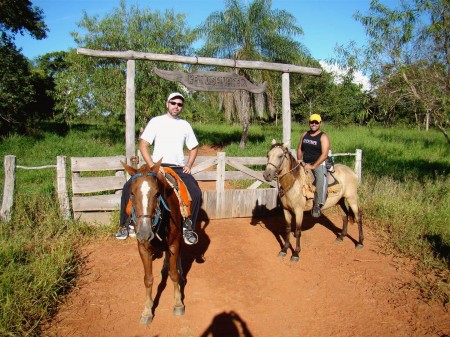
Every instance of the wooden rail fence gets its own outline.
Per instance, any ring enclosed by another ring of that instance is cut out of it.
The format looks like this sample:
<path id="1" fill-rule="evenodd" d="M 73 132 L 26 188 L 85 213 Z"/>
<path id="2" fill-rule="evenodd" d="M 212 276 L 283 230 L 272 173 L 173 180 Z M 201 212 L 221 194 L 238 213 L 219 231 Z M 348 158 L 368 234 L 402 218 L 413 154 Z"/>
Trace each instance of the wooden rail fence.
<path id="1" fill-rule="evenodd" d="M 0 211 L 0 220 L 11 220 L 11 211 L 13 204 L 13 200 L 15 173 L 16 168 L 33 169 L 56 168 L 58 200 L 63 218 L 70 219 L 72 213 L 74 219 L 94 223 L 102 224 L 110 222 L 111 212 L 119 210 L 121 193 L 124 184 L 128 178 L 120 162 L 125 160 L 125 156 L 101 157 L 71 157 L 71 164 L 71 210 L 67 185 L 66 164 L 66 157 L 58 156 L 56 165 L 36 167 L 15 166 L 15 156 L 7 155 L 4 162 L 5 181 L 2 207 Z M 266 157 L 227 157 L 224 152 L 220 152 L 215 156 L 198 156 L 192 171 L 193 176 L 199 181 L 215 183 L 215 189 L 202 191 L 203 197 L 202 210 L 209 219 L 258 216 L 265 215 L 279 206 L 276 182 L 267 183 L 262 176 L 267 161 Z M 335 153 L 333 157 L 344 156 L 355 156 L 355 164 L 354 169 L 361 182 L 362 160 L 362 151 L 357 148 L 356 153 Z M 245 181 L 246 189 L 225 188 L 229 181 Z"/>

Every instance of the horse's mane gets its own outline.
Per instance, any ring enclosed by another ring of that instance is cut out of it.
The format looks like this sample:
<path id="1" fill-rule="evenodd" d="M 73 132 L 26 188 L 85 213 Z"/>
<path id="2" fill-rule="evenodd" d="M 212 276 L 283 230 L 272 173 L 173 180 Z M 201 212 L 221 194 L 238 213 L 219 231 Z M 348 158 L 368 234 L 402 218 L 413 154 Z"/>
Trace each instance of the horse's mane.
<path id="1" fill-rule="evenodd" d="M 291 151 L 284 146 L 284 144 L 280 143 L 276 143 L 271 146 L 270 150 L 277 147 L 281 148 L 288 156 L 289 160 L 289 169 L 295 178 L 298 178 L 300 175 L 300 165 L 298 165 L 297 161 L 293 155 L 292 155 Z"/>

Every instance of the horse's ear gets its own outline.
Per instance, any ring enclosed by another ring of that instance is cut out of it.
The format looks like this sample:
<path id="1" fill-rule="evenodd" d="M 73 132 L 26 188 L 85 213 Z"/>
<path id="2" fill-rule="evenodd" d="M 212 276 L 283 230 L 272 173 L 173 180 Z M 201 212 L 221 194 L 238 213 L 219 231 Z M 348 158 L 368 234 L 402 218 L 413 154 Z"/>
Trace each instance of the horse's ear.
<path id="1" fill-rule="evenodd" d="M 162 157 L 160 160 L 153 165 L 150 169 L 150 171 L 157 174 L 159 171 L 161 165 L 162 159 Z"/>
<path id="2" fill-rule="evenodd" d="M 273 139 L 271 144 L 274 145 L 276 144 L 276 141 L 277 140 Z"/>
<path id="3" fill-rule="evenodd" d="M 121 162 L 121 163 L 126 171 L 128 172 L 130 176 L 132 176 L 136 174 L 137 171 L 138 170 L 133 167 L 129 165 L 128 165 L 122 161 Z"/>
<path id="4" fill-rule="evenodd" d="M 283 147 L 287 148 L 288 150 L 289 148 L 289 142 L 285 142 L 284 144 L 283 142 Z"/>

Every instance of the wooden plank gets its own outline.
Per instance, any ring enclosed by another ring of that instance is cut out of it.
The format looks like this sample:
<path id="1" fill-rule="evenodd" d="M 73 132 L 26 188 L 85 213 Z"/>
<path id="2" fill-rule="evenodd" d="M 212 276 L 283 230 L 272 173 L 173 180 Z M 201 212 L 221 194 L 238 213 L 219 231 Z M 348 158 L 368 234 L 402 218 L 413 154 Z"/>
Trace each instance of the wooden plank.
<path id="1" fill-rule="evenodd" d="M 109 157 L 71 157 L 71 172 L 92 171 L 123 170 L 124 169 L 120 161 L 126 162 L 126 156 L 113 156 Z"/>
<path id="2" fill-rule="evenodd" d="M 125 176 L 116 176 L 94 177 L 72 177 L 72 190 L 73 194 L 93 193 L 105 191 L 110 191 L 121 190 L 126 181 Z"/>
<path id="3" fill-rule="evenodd" d="M 57 156 L 57 166 L 56 170 L 57 188 L 57 192 L 60 210 L 62 216 L 64 220 L 68 220 L 71 218 L 70 205 L 67 186 L 67 174 L 66 169 L 67 165 L 66 160 L 66 156 Z"/>
<path id="4" fill-rule="evenodd" d="M 232 159 L 228 158 L 226 163 L 236 168 L 252 177 L 257 179 L 263 182 L 265 182 L 274 187 L 276 187 L 276 183 L 274 182 L 266 182 L 261 172 L 255 171 L 252 170 L 240 164 L 236 161 Z"/>
<path id="5" fill-rule="evenodd" d="M 264 165 L 264 167 L 267 163 L 267 158 L 265 157 L 227 157 L 227 158 L 232 160 L 243 165 Z"/>
<path id="6" fill-rule="evenodd" d="M 74 213 L 74 219 L 80 221 L 84 222 L 90 225 L 97 226 L 107 225 L 111 224 L 111 217 L 113 213 L 111 212 L 78 212 Z M 119 224 L 116 225 L 119 226 Z"/>
<path id="7" fill-rule="evenodd" d="M 14 189 L 15 185 L 16 157 L 12 155 L 6 155 L 4 158 L 4 189 L 3 194 L 2 205 L 0 211 L 0 220 L 8 222 L 11 220 L 11 211 L 13 204 Z"/>
<path id="8" fill-rule="evenodd" d="M 217 205 L 217 191 L 203 191 L 202 195 L 203 197 L 202 209 L 205 212 L 209 219 L 217 219 L 239 217 L 243 217 L 262 216 L 278 207 L 278 197 L 277 190 L 272 188 L 266 188 L 268 189 L 245 190 L 226 190 L 222 192 L 225 201 L 224 203 L 224 207 L 218 208 Z"/>
<path id="9" fill-rule="evenodd" d="M 84 48 L 77 48 L 77 54 L 99 57 L 112 58 L 141 60 L 162 61 L 191 64 L 198 64 L 210 66 L 222 66 L 234 68 L 241 68 L 267 70 L 286 72 L 299 73 L 307 75 L 319 76 L 323 73 L 321 68 L 314 68 L 295 65 L 260 61 L 241 60 L 213 58 L 194 56 L 190 56 L 172 55 L 143 52 L 138 52 L 130 50 L 126 51 L 112 51 L 96 50 Z"/>
<path id="10" fill-rule="evenodd" d="M 131 165 L 131 158 L 135 156 L 136 151 L 135 132 L 135 72 L 136 74 L 135 65 L 135 60 L 129 59 L 131 60 L 127 60 L 126 83 L 126 113 L 125 117 L 126 127 L 125 139 L 126 147 L 126 158 L 129 159 L 124 161 L 124 162 Z"/>
<path id="11" fill-rule="evenodd" d="M 72 201 L 72 207 L 74 212 L 93 211 L 111 211 L 120 209 L 120 201 L 121 195 L 117 194 L 105 194 L 107 195 L 85 196 L 73 196 Z"/>
<path id="12" fill-rule="evenodd" d="M 240 180 L 255 179 L 254 177 L 250 176 L 250 175 L 240 171 L 225 171 L 224 174 L 224 179 L 225 181 L 234 180 Z M 201 181 L 216 181 L 217 177 L 217 175 L 216 171 L 203 171 L 197 173 L 193 175 L 196 180 Z M 253 171 L 258 173 L 262 175 L 263 171 Z"/>
<path id="13" fill-rule="evenodd" d="M 193 175 L 194 175 L 199 172 L 209 168 L 217 164 L 217 157 L 213 157 L 208 160 L 204 160 L 198 164 L 196 160 L 196 162 L 191 171 Z"/>

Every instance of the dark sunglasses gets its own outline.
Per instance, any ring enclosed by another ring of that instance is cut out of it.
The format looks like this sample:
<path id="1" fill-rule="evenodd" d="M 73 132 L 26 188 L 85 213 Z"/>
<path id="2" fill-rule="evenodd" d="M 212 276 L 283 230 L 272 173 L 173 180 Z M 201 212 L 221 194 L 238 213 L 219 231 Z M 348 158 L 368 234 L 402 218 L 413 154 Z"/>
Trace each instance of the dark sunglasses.
<path id="1" fill-rule="evenodd" d="M 317 124 L 317 125 L 321 123 L 317 121 L 311 121 L 308 123 L 313 124 Z"/>
<path id="2" fill-rule="evenodd" d="M 184 103 L 179 103 L 171 101 L 168 102 L 173 106 L 177 105 L 179 107 L 183 107 Z"/>

